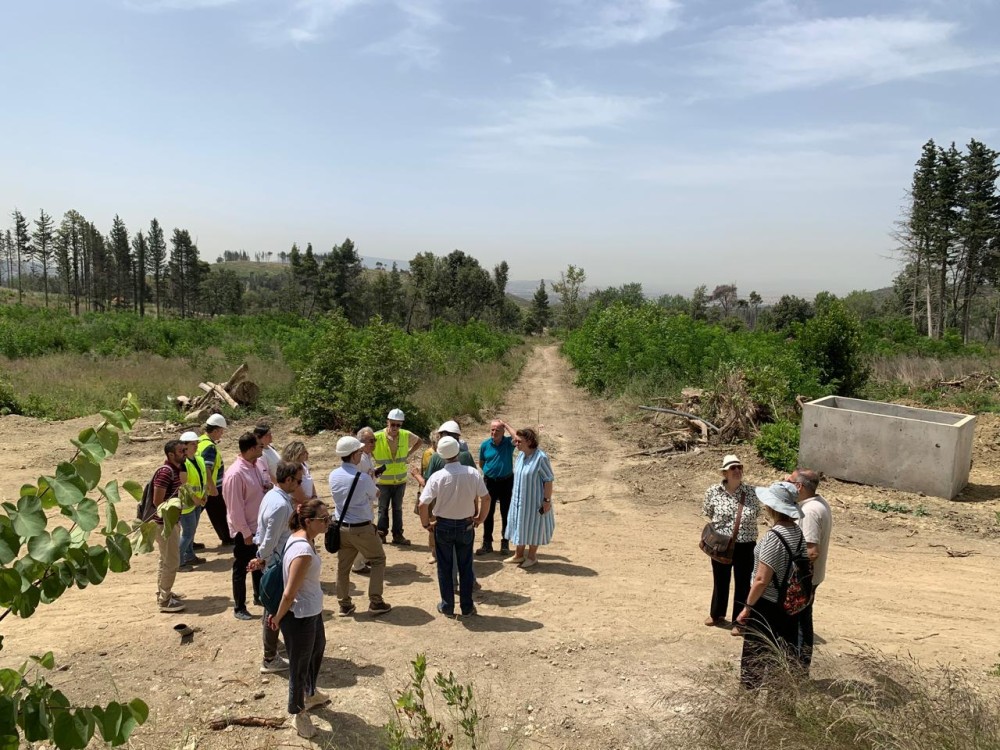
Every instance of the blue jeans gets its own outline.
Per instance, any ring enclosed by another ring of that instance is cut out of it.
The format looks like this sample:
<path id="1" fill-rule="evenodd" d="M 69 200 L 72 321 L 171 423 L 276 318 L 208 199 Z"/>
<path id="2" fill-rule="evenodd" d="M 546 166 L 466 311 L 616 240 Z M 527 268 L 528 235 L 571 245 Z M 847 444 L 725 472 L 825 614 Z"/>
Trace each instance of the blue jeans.
<path id="1" fill-rule="evenodd" d="M 472 597 L 474 582 L 473 563 L 474 527 L 469 519 L 452 519 L 438 518 L 435 529 L 435 542 L 439 590 L 445 614 L 454 614 L 455 604 L 453 573 L 453 566 L 457 565 L 459 578 L 459 595 L 462 615 L 471 613 L 474 608 Z"/>
<path id="2" fill-rule="evenodd" d="M 196 557 L 193 546 L 197 527 L 203 507 L 197 507 L 190 513 L 180 515 L 180 525 L 181 529 L 180 542 L 180 564 L 183 565 L 191 562 Z"/>

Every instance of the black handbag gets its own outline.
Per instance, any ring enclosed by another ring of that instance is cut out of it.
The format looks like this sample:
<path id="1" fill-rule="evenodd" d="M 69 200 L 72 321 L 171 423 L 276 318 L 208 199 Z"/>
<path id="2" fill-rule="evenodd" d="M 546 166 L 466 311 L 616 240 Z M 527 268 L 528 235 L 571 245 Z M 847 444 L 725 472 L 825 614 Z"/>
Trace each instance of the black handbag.
<path id="1" fill-rule="evenodd" d="M 342 512 L 335 525 L 327 529 L 324 540 L 324 546 L 327 552 L 331 553 L 335 553 L 339 551 L 341 542 L 340 537 L 340 529 L 343 519 L 347 513 L 352 496 L 361 475 L 360 470 L 356 475 L 351 486 Z"/>
<path id="2" fill-rule="evenodd" d="M 742 497 L 738 504 L 738 508 L 732 535 L 725 535 L 716 531 L 712 523 L 707 523 L 702 531 L 699 548 L 717 562 L 724 564 L 733 564 L 733 552 L 740 527 L 744 504 Z"/>

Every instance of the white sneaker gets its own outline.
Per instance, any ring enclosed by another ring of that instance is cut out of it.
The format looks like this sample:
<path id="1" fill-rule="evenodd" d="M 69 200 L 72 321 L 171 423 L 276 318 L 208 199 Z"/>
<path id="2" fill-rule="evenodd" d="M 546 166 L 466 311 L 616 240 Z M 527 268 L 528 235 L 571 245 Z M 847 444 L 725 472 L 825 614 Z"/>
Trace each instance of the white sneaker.
<path id="1" fill-rule="evenodd" d="M 299 736 L 308 739 L 314 737 L 317 731 L 308 714 L 303 711 L 295 715 L 294 725 Z"/>
<path id="2" fill-rule="evenodd" d="M 306 696 L 304 703 L 304 710 L 308 711 L 316 707 L 329 703 L 331 700 L 330 696 L 317 689 L 312 696 Z"/>
<path id="3" fill-rule="evenodd" d="M 177 613 L 185 610 L 185 605 L 178 599 L 172 596 L 168 603 L 159 606 L 159 611 L 162 613 Z"/>
<path id="4" fill-rule="evenodd" d="M 263 661 L 259 670 L 261 674 L 267 674 L 285 671 L 289 669 L 289 664 L 288 660 L 280 656 L 276 656 L 272 659 Z"/>

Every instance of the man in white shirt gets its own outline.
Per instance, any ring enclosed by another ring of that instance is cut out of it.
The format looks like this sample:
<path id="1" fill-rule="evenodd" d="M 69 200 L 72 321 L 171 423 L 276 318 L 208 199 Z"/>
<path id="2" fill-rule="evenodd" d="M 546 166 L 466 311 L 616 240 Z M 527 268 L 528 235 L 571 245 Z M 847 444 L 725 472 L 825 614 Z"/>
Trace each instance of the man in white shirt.
<path id="1" fill-rule="evenodd" d="M 810 469 L 803 468 L 795 471 L 789 480 L 799 489 L 799 506 L 804 516 L 797 522 L 802 530 L 807 547 L 807 554 L 813 565 L 813 580 L 814 591 L 825 579 L 826 568 L 832 530 L 832 513 L 826 500 L 816 492 L 820 481 L 818 473 Z M 814 641 L 813 618 L 813 603 L 799 614 L 798 637 L 798 649 L 799 657 L 803 670 L 808 674 L 812 659 Z"/>
<path id="2" fill-rule="evenodd" d="M 459 442 L 449 435 L 438 442 L 437 452 L 446 462 L 445 467 L 430 476 L 420 496 L 419 510 L 422 524 L 426 530 L 434 524 L 438 579 L 441 601 L 437 607 L 439 612 L 447 616 L 455 616 L 453 566 L 457 563 L 459 578 L 459 596 L 462 616 L 477 614 L 472 599 L 474 577 L 472 561 L 475 529 L 485 518 L 490 508 L 490 498 L 481 474 L 476 468 L 465 466 L 458 461 L 460 451 Z M 429 506 L 435 500 L 432 523 Z"/>
<path id="3" fill-rule="evenodd" d="M 257 424 L 254 429 L 254 433 L 257 437 L 259 443 L 263 446 L 262 459 L 266 466 L 272 485 L 277 484 L 276 472 L 278 464 L 281 459 L 280 455 L 272 445 L 273 437 L 269 423 L 262 422 Z"/>
<path id="4" fill-rule="evenodd" d="M 335 507 L 334 518 L 340 522 L 340 547 L 338 553 L 337 592 L 341 617 L 353 614 L 356 608 L 350 597 L 350 572 L 355 559 L 360 553 L 371 565 L 368 590 L 370 603 L 368 612 L 375 617 L 391 611 L 391 606 L 382 599 L 386 559 L 382 543 L 374 525 L 373 504 L 379 493 L 372 477 L 358 469 L 364 449 L 363 444 L 354 436 L 344 436 L 337 441 L 336 454 L 342 458 L 342 465 L 331 472 L 328 480 Z"/>

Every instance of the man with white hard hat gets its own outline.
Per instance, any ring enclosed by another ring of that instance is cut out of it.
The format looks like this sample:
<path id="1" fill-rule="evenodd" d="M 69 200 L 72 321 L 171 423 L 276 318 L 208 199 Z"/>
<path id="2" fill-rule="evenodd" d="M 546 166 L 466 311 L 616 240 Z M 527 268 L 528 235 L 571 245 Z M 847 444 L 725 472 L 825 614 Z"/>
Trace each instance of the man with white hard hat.
<path id="1" fill-rule="evenodd" d="M 373 525 L 373 501 L 378 493 L 375 483 L 368 474 L 358 469 L 365 445 L 354 436 L 344 436 L 337 441 L 336 452 L 342 461 L 341 466 L 333 470 L 328 478 L 334 505 L 334 517 L 340 524 L 340 547 L 338 553 L 337 587 L 340 615 L 345 617 L 353 614 L 356 608 L 350 597 L 350 576 L 352 564 L 359 553 L 371 566 L 368 586 L 369 614 L 377 616 L 387 613 L 392 607 L 382 599 L 386 559 L 382 542 Z"/>
<path id="2" fill-rule="evenodd" d="M 193 504 L 189 507 L 182 509 L 180 519 L 180 570 L 187 571 L 191 570 L 193 565 L 205 564 L 206 559 L 197 556 L 195 552 L 194 540 L 200 517 L 207 499 L 208 472 L 203 458 L 197 455 L 198 434 L 192 431 L 187 431 L 180 436 L 179 440 L 185 447 L 185 456 L 186 484 L 190 487 Z"/>
<path id="3" fill-rule="evenodd" d="M 226 517 L 226 507 L 222 493 L 222 486 L 224 475 L 224 461 L 218 446 L 228 426 L 224 416 L 217 413 L 211 415 L 206 421 L 203 432 L 199 437 L 197 455 L 203 459 L 209 478 L 207 485 L 207 500 L 205 509 L 222 546 L 229 546 L 233 544 Z"/>
<path id="4" fill-rule="evenodd" d="M 453 437 L 459 445 L 458 462 L 462 465 L 476 468 L 477 464 L 468 447 L 461 438 L 461 428 L 455 420 L 450 420 L 443 423 L 438 429 L 439 440 L 444 437 Z M 446 461 L 437 451 L 431 458 L 424 474 L 424 480 L 428 479 L 434 473 L 445 467 Z"/>
<path id="5" fill-rule="evenodd" d="M 437 452 L 446 460 L 445 468 L 432 475 L 421 493 L 419 509 L 422 525 L 429 530 L 434 525 L 439 590 L 441 599 L 437 611 L 447 616 L 455 616 L 453 565 L 458 567 L 460 611 L 463 616 L 476 614 L 472 597 L 474 585 L 473 560 L 474 530 L 484 519 L 489 508 L 490 499 L 481 475 L 476 468 L 461 465 L 458 459 L 460 450 L 457 439 L 448 435 L 439 440 Z M 430 505 L 434 501 L 432 524 Z"/>
<path id="6" fill-rule="evenodd" d="M 375 433 L 375 447 L 372 455 L 377 468 L 385 467 L 378 479 L 379 501 L 379 512 L 377 530 L 380 537 L 385 540 L 389 530 L 389 508 L 392 507 L 392 544 L 407 545 L 411 543 L 403 534 L 403 500 L 407 479 L 407 463 L 411 455 L 421 447 L 422 441 L 418 436 L 402 428 L 405 416 L 401 409 L 395 408 L 388 413 L 386 428 Z"/>

